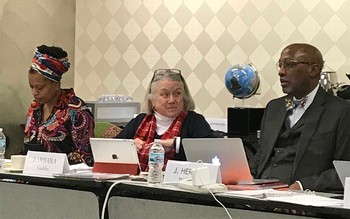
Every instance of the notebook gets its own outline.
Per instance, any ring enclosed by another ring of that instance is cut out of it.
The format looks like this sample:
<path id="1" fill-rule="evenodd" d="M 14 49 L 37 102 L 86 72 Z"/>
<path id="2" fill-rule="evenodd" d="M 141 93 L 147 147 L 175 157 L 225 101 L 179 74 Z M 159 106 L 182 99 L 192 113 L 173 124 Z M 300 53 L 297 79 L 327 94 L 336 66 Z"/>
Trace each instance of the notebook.
<path id="1" fill-rule="evenodd" d="M 218 158 L 220 163 L 220 168 L 222 180 L 222 183 L 228 185 L 244 184 L 249 185 L 266 185 L 272 183 L 276 184 L 270 186 L 276 186 L 276 188 L 286 187 L 287 185 L 283 185 L 276 179 L 253 179 L 249 167 L 244 148 L 242 140 L 239 138 L 188 138 L 182 140 L 183 145 L 186 156 L 188 161 L 195 162 L 201 160 L 206 163 L 212 163 L 212 160 Z"/>
<path id="2" fill-rule="evenodd" d="M 93 172 L 105 172 L 122 174 L 123 173 L 136 174 L 139 170 L 139 161 L 136 148 L 132 139 L 124 139 L 102 138 L 90 138 L 90 142 L 93 156 L 95 161 L 94 163 Z"/>
<path id="3" fill-rule="evenodd" d="M 333 163 L 334 166 L 340 180 L 344 188 L 345 188 L 345 181 L 346 177 L 350 177 L 350 161 L 338 160 L 334 160 Z"/>

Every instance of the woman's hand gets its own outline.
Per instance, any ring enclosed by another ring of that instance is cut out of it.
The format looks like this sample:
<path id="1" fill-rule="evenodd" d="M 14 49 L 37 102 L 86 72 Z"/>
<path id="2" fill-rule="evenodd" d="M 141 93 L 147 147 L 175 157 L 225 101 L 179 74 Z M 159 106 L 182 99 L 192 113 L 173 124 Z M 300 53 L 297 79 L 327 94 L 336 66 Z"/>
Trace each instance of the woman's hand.
<path id="1" fill-rule="evenodd" d="M 176 141 L 172 138 L 173 139 L 159 140 L 157 141 L 156 139 L 156 142 L 159 142 L 163 147 L 165 151 L 165 153 L 172 151 L 174 148 L 174 141 Z"/>
<path id="2" fill-rule="evenodd" d="M 156 142 L 160 143 L 163 147 L 165 151 L 165 153 L 172 151 L 174 148 L 174 139 L 169 139 L 163 140 L 155 139 L 154 143 L 155 142 Z M 145 148 L 145 150 L 149 149 L 151 147 L 152 143 L 151 143 L 147 145 L 145 144 L 147 143 L 139 138 L 133 139 L 136 146 L 138 152 L 139 151 L 143 148 Z"/>
<path id="3" fill-rule="evenodd" d="M 134 141 L 136 148 L 138 152 L 145 146 L 146 146 L 146 142 L 140 139 L 141 138 L 138 138 L 134 139 Z"/>

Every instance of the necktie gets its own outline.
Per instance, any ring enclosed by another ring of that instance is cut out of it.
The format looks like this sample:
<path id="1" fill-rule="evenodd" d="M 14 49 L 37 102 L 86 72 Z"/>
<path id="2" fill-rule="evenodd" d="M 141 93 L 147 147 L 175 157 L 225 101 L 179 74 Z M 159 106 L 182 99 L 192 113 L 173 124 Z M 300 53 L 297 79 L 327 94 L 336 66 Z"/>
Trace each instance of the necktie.
<path id="1" fill-rule="evenodd" d="M 307 99 L 307 96 L 304 97 L 300 99 L 293 99 L 295 100 L 287 98 L 286 97 L 285 102 L 286 106 L 286 110 L 289 111 L 299 106 L 300 106 L 304 107 L 306 103 Z"/>
<path id="2" fill-rule="evenodd" d="M 294 109 L 300 106 L 303 107 L 305 106 L 307 100 L 307 96 L 304 97 L 300 99 L 290 99 L 286 98 L 285 101 L 287 113 L 285 121 L 287 127 L 291 127 L 291 124 L 290 117 L 293 113 L 293 109 Z M 299 119 L 298 117 L 297 120 Z"/>

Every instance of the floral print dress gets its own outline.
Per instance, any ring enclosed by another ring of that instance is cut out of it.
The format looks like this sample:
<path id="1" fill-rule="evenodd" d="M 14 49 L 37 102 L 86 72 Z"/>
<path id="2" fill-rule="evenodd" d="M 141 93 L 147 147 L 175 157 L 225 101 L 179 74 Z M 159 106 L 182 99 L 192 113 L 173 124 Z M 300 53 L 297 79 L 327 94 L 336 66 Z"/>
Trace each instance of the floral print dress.
<path id="1" fill-rule="evenodd" d="M 41 123 L 41 119 L 43 111 L 43 106 L 35 101 L 32 102 L 27 113 L 27 119 L 24 134 L 24 141 L 30 145 L 40 145 L 42 151 L 66 153 L 70 164 L 82 163 L 83 162 L 90 166 L 93 166 L 93 158 L 89 139 L 94 136 L 94 121 L 93 116 L 83 100 L 76 96 L 73 89 L 62 89 L 61 94 L 50 115 L 47 120 Z"/>

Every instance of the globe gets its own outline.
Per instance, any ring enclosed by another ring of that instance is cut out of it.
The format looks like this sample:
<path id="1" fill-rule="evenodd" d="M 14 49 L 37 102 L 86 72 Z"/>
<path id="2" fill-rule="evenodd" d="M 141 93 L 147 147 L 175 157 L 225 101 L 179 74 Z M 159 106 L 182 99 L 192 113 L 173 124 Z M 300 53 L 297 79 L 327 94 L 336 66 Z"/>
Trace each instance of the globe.
<path id="1" fill-rule="evenodd" d="M 260 82 L 258 74 L 255 67 L 251 64 L 238 64 L 229 68 L 226 73 L 225 78 L 225 84 L 227 89 L 233 96 L 237 98 L 242 99 L 248 98 L 255 94 L 259 86 Z"/>

